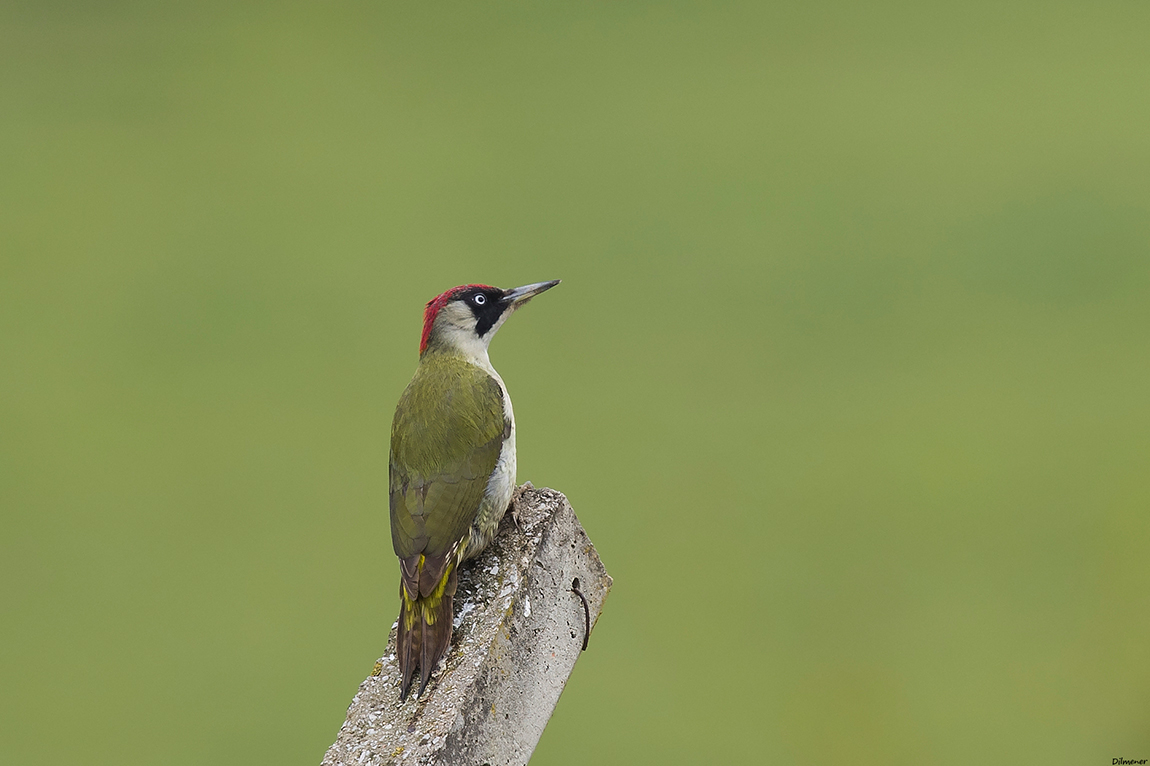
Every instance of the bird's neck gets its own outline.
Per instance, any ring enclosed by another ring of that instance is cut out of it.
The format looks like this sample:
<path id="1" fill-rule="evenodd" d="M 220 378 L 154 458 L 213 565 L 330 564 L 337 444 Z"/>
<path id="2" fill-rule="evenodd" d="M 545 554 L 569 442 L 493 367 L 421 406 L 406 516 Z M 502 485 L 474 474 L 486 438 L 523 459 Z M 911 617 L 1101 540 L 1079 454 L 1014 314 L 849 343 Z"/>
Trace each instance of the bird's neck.
<path id="1" fill-rule="evenodd" d="M 462 344 L 459 337 L 451 338 L 437 337 L 433 335 L 420 358 L 421 364 L 438 359 L 452 359 L 462 361 L 480 368 L 496 379 L 501 379 L 489 360 L 487 345 L 480 339 L 473 336 L 470 340 L 463 338 Z"/>

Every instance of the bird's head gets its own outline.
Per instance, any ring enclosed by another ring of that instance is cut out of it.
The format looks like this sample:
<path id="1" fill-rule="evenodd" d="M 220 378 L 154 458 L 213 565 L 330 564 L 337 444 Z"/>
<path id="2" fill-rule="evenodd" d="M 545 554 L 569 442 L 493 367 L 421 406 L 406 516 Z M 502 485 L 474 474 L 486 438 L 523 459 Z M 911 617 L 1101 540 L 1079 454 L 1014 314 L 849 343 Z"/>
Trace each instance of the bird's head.
<path id="1" fill-rule="evenodd" d="M 558 284 L 560 280 L 552 280 L 506 290 L 486 285 L 474 284 L 459 286 L 445 292 L 428 302 L 425 309 L 420 348 L 421 357 L 429 348 L 440 348 L 461 353 L 468 357 L 485 358 L 490 341 L 503 323 L 512 313 L 536 295 Z"/>

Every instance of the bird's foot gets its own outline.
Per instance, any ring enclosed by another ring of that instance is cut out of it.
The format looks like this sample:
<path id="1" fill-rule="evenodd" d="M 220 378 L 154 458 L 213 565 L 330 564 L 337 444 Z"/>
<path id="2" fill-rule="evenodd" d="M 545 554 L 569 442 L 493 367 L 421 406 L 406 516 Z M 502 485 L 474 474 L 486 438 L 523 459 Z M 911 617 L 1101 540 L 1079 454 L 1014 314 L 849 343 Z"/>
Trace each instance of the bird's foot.
<path id="1" fill-rule="evenodd" d="M 534 490 L 533 484 L 529 481 L 516 487 L 513 491 L 508 508 L 511 514 L 512 519 L 518 531 L 522 532 L 522 528 L 519 521 L 519 506 L 522 496 L 529 490 Z"/>

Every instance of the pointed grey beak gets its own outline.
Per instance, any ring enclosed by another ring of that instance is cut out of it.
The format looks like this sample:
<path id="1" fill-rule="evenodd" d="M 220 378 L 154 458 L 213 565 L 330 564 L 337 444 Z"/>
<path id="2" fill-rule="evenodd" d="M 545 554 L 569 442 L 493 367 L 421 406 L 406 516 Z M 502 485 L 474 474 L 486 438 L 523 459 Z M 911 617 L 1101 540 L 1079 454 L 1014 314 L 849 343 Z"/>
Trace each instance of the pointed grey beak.
<path id="1" fill-rule="evenodd" d="M 523 286 L 504 291 L 503 302 L 511 306 L 519 306 L 525 303 L 533 297 L 559 284 L 561 280 L 552 280 Z"/>

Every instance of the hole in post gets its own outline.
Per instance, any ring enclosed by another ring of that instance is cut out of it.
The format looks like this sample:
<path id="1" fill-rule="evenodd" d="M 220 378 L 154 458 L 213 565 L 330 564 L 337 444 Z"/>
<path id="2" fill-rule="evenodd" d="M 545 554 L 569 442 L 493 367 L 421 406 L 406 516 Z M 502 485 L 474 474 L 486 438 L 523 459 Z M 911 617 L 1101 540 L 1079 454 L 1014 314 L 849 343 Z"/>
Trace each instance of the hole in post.
<path id="1" fill-rule="evenodd" d="M 578 590 L 580 587 L 580 581 L 578 577 L 575 577 L 572 582 L 572 588 Z"/>

